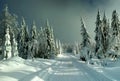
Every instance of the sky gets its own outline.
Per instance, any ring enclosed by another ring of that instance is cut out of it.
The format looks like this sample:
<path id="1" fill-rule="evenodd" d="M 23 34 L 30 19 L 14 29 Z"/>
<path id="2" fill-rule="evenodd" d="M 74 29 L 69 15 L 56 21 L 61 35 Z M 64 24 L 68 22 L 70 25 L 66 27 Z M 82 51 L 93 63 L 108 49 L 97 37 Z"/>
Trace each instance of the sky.
<path id="1" fill-rule="evenodd" d="M 63 42 L 69 43 L 73 43 L 76 41 L 81 42 L 82 36 L 81 38 L 80 31 L 80 18 L 82 17 L 84 20 L 85 25 L 87 30 L 90 35 L 91 39 L 94 40 L 95 32 L 94 34 L 95 27 L 96 15 L 99 8 L 101 15 L 102 18 L 104 12 L 104 10 L 106 14 L 110 21 L 111 19 L 111 15 L 113 10 L 115 9 L 119 12 L 118 13 L 120 12 L 120 8 L 119 3 L 120 5 L 120 0 L 0 0 L 0 11 L 1 13 L 4 4 L 7 4 L 10 12 L 16 14 L 18 17 L 18 19 L 20 22 L 22 15 L 25 19 L 30 29 L 33 20 L 36 21 L 36 24 L 39 30 L 40 27 L 45 27 L 45 23 L 46 19 L 48 19 L 51 26 L 53 27 L 54 31 L 55 38 L 60 40 Z"/>

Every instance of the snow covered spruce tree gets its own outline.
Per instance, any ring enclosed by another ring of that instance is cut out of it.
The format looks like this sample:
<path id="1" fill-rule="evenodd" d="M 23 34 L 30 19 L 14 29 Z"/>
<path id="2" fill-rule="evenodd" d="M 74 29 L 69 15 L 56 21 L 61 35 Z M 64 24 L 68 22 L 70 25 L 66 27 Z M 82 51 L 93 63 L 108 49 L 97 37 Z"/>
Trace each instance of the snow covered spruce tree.
<path id="1" fill-rule="evenodd" d="M 58 46 L 59 50 L 59 54 L 62 54 L 63 51 L 61 41 L 59 39 Z"/>
<path id="2" fill-rule="evenodd" d="M 90 45 L 91 47 L 90 42 L 90 38 L 87 32 L 84 24 L 82 18 L 81 19 L 81 30 L 82 40 L 80 54 L 80 59 L 84 61 L 87 61 L 89 58 L 91 54 L 90 55 L 91 51 L 91 49 Z"/>
<path id="3" fill-rule="evenodd" d="M 30 40 L 31 42 L 31 51 L 30 49 L 31 53 L 32 54 L 34 54 L 31 56 L 35 57 L 39 57 L 38 50 L 39 43 L 38 42 L 38 34 L 36 29 L 36 25 L 34 21 L 33 22 L 32 27 L 30 32 L 31 34 Z"/>
<path id="4" fill-rule="evenodd" d="M 56 54 L 62 54 L 62 45 L 60 41 L 61 40 L 56 40 L 55 43 Z"/>
<path id="5" fill-rule="evenodd" d="M 59 44 L 57 39 L 56 38 L 55 42 L 56 54 L 59 54 Z"/>
<path id="6" fill-rule="evenodd" d="M 15 57 L 13 56 L 18 56 L 18 45 L 14 35 L 13 33 L 13 37 L 12 41 L 13 39 L 12 44 L 13 42 L 12 49 L 12 56 Z"/>
<path id="7" fill-rule="evenodd" d="M 28 26 L 27 26 L 23 17 L 22 16 L 21 28 L 19 34 L 19 38 L 18 36 L 19 42 L 18 46 L 19 50 L 19 56 L 25 59 L 27 59 L 28 53 L 28 49 L 29 45 L 28 47 L 29 37 Z"/>
<path id="8" fill-rule="evenodd" d="M 103 56 L 106 57 L 107 56 L 106 53 L 108 51 L 109 43 L 109 24 L 105 14 L 105 12 L 103 17 L 102 24 L 102 37 L 104 38 L 100 39 L 103 41 L 101 41 L 102 49 L 101 49 L 103 53 Z"/>
<path id="9" fill-rule="evenodd" d="M 73 53 L 75 54 L 79 54 L 80 52 L 79 47 L 79 43 L 77 42 L 75 42 L 73 49 Z"/>
<path id="10" fill-rule="evenodd" d="M 6 34 L 6 30 L 9 25 L 10 30 L 9 28 L 10 37 L 11 39 L 10 40 L 12 45 L 12 32 L 16 33 L 15 34 L 15 37 L 17 37 L 18 31 L 18 27 L 17 16 L 13 14 L 10 14 L 8 8 L 8 7 L 9 6 L 5 5 L 2 12 L 0 16 L 0 46 L 3 46 L 5 40 L 4 39 L 4 35 Z M 1 49 L 0 52 L 1 53 L 2 53 Z"/>
<path id="11" fill-rule="evenodd" d="M 45 58 L 54 58 L 56 54 L 55 55 L 56 51 L 55 53 L 56 48 L 55 50 L 55 44 L 53 31 L 52 26 L 51 28 L 47 19 L 46 25 L 45 32 L 47 39 L 46 37 L 47 43 L 47 57 Z"/>
<path id="12" fill-rule="evenodd" d="M 11 51 L 12 51 L 10 39 L 9 28 L 7 27 L 6 29 L 5 40 L 3 48 L 4 52 L 3 51 L 4 55 L 4 59 L 8 59 L 12 57 L 12 55 Z"/>
<path id="13" fill-rule="evenodd" d="M 39 43 L 38 50 L 39 48 L 38 53 L 39 54 L 38 57 L 43 58 L 45 58 L 47 55 L 47 39 L 46 41 L 47 37 L 45 31 L 46 30 L 41 27 L 40 31 L 38 33 L 38 39 Z"/>
<path id="14" fill-rule="evenodd" d="M 112 37 L 115 37 L 119 35 L 119 29 L 120 31 L 119 26 L 119 20 L 118 15 L 115 9 L 112 14 L 112 20 L 111 24 L 112 32 Z"/>
<path id="15" fill-rule="evenodd" d="M 120 56 L 119 54 L 120 50 L 120 23 L 119 19 L 118 14 L 115 9 L 112 14 L 112 18 L 111 27 L 111 32 L 112 32 L 110 44 L 111 49 L 110 50 L 112 51 L 114 59 L 115 58 L 117 58 L 115 57 Z"/>
<path id="16" fill-rule="evenodd" d="M 99 58 L 101 58 L 103 54 L 102 48 L 103 50 L 103 45 L 102 44 L 103 40 L 102 27 L 102 22 L 100 18 L 100 15 L 99 10 L 97 16 L 96 21 L 96 25 L 95 34 L 96 32 L 95 39 L 96 43 L 95 50 L 95 56 Z"/>

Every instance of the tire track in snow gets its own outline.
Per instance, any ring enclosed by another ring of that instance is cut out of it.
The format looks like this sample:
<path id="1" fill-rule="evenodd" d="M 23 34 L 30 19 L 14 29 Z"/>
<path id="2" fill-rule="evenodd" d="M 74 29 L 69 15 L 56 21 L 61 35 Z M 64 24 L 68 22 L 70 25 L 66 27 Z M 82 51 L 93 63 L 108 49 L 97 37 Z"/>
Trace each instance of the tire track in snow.
<path id="1" fill-rule="evenodd" d="M 84 64 L 77 61 L 77 59 L 73 56 L 71 54 L 71 58 L 75 67 L 80 69 L 85 75 L 89 80 L 90 81 L 114 81 L 112 80 L 100 73 L 96 71 Z"/>
<path id="2" fill-rule="evenodd" d="M 79 69 L 75 67 L 73 63 L 74 63 L 69 55 L 67 55 L 67 58 L 66 56 L 65 54 L 65 56 L 66 58 L 64 58 L 58 59 L 59 63 L 59 64 L 53 67 L 54 71 L 53 70 L 53 74 L 51 74 L 51 79 L 50 77 L 49 81 L 81 81 L 79 80 L 84 81 L 90 81 L 90 79 L 86 76 L 81 76 L 85 74 L 80 72 L 82 71 L 79 71 Z"/>
<path id="3" fill-rule="evenodd" d="M 48 73 L 50 68 L 54 66 L 57 62 L 56 62 L 51 65 L 46 67 L 46 68 L 39 70 L 36 72 L 34 72 L 30 74 L 25 76 L 21 79 L 18 81 L 46 81 L 48 78 L 49 74 Z"/>
<path id="4" fill-rule="evenodd" d="M 43 69 L 36 72 L 30 74 L 26 76 L 19 80 L 20 81 L 113 81 L 103 75 L 97 72 L 91 68 L 89 67 L 85 64 L 79 62 L 73 55 L 67 54 L 65 58 L 56 59 L 56 61 L 51 65 Z M 75 73 L 75 72 L 77 72 L 76 76 Z"/>

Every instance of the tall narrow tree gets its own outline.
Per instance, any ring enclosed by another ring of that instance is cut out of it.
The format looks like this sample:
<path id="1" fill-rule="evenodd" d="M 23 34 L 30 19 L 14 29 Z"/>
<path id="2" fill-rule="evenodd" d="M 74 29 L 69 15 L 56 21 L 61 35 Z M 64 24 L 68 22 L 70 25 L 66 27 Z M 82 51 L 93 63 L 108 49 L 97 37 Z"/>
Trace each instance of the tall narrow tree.
<path id="1" fill-rule="evenodd" d="M 30 33 L 31 31 L 31 51 L 34 57 L 38 57 L 38 39 L 37 41 L 38 37 L 38 33 L 37 33 L 35 21 L 33 21 L 32 27 Z"/>
<path id="2" fill-rule="evenodd" d="M 111 48 L 116 52 L 114 53 L 118 55 L 120 51 L 119 47 L 120 49 L 120 23 L 119 19 L 118 14 L 115 9 L 112 14 L 112 20 L 111 24 L 112 34 L 110 44 Z"/>
<path id="3" fill-rule="evenodd" d="M 28 27 L 25 22 L 24 18 L 22 18 L 21 27 L 20 33 L 19 36 L 19 47 L 18 45 L 19 49 L 19 56 L 25 59 L 27 59 L 28 53 L 28 46 L 29 38 Z"/>
<path id="4" fill-rule="evenodd" d="M 102 32 L 103 38 L 102 39 L 103 41 L 101 43 L 103 48 L 102 49 L 102 50 L 105 56 L 106 51 L 107 52 L 109 44 L 109 24 L 105 14 L 105 12 L 103 17 L 102 24 Z"/>
<path id="5" fill-rule="evenodd" d="M 90 53 L 91 52 L 90 47 L 90 38 L 87 32 L 84 24 L 82 18 L 81 21 L 81 31 L 82 39 L 81 48 L 80 59 L 84 60 L 85 61 L 89 59 Z"/>
<path id="6" fill-rule="evenodd" d="M 118 12 L 117 14 L 116 10 L 114 10 L 112 14 L 112 20 L 111 24 L 112 32 L 113 37 L 117 36 L 119 33 L 119 29 L 120 31 L 119 26 L 120 22 L 119 24 Z"/>
<path id="7" fill-rule="evenodd" d="M 12 56 L 12 52 L 11 54 L 12 51 L 10 39 L 9 28 L 6 28 L 5 41 L 3 48 L 5 49 L 3 49 L 4 51 L 4 58 L 7 59 L 11 58 Z"/>
<path id="8" fill-rule="evenodd" d="M 96 21 L 96 25 L 95 34 L 96 32 L 95 39 L 96 43 L 95 50 L 95 56 L 99 57 L 100 55 L 101 57 L 102 52 L 102 48 L 103 48 L 101 43 L 103 42 L 102 38 L 103 40 L 102 27 L 101 29 L 102 25 L 102 22 L 100 18 L 100 14 L 98 10 Z"/>
<path id="9" fill-rule="evenodd" d="M 9 13 L 9 10 L 7 5 L 5 5 L 2 12 L 0 16 L 0 46 L 3 46 L 4 44 L 5 39 L 4 36 L 6 34 L 6 30 L 9 26 L 10 30 L 9 29 L 10 34 L 10 38 L 11 38 L 10 40 L 12 45 L 12 33 L 13 31 L 15 33 L 15 37 L 17 37 L 18 31 L 18 27 L 17 16 L 13 14 Z M 1 51 L 0 49 L 0 53 L 3 53 Z"/>
<path id="10" fill-rule="evenodd" d="M 12 50 L 12 56 L 15 57 L 13 56 L 18 56 L 18 45 L 14 35 L 14 32 L 13 34 L 13 39 L 12 43 L 13 41 Z"/>
<path id="11" fill-rule="evenodd" d="M 48 52 L 47 51 L 48 55 L 47 58 L 53 58 L 55 55 L 55 41 L 54 40 L 53 29 L 50 27 L 49 22 L 47 19 L 45 32 L 47 39 L 46 37 L 47 43 L 48 47 L 47 45 L 47 50 Z"/>

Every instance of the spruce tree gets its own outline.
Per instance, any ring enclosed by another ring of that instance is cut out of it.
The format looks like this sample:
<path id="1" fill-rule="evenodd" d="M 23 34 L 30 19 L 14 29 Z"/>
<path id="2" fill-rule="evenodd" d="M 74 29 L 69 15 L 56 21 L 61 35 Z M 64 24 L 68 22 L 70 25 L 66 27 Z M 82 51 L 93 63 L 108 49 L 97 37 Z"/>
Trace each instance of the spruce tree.
<path id="1" fill-rule="evenodd" d="M 119 47 L 120 49 L 120 23 L 119 19 L 118 14 L 115 9 L 112 14 L 112 19 L 111 26 L 112 34 L 110 44 L 111 49 L 115 51 L 114 55 L 115 54 L 116 57 L 119 53 L 120 51 Z"/>
<path id="2" fill-rule="evenodd" d="M 11 58 L 12 56 L 11 52 L 12 50 L 11 46 L 10 37 L 9 31 L 10 31 L 8 27 L 6 29 L 5 40 L 3 48 L 4 52 L 3 51 L 4 55 L 4 58 L 7 59 Z"/>
<path id="3" fill-rule="evenodd" d="M 102 39 L 103 41 L 101 43 L 103 48 L 102 49 L 104 56 L 106 52 L 107 52 L 109 44 L 109 24 L 106 17 L 105 12 L 103 18 L 102 23 L 102 32 L 103 38 Z"/>
<path id="4" fill-rule="evenodd" d="M 75 42 L 74 49 L 74 54 L 79 54 L 79 43 L 77 42 Z"/>
<path id="5" fill-rule="evenodd" d="M 99 59 L 100 57 L 103 53 L 102 54 L 103 50 L 102 52 L 103 45 L 102 47 L 103 37 L 102 30 L 101 26 L 102 28 L 102 22 L 100 18 L 100 14 L 98 10 L 96 21 L 96 23 L 95 34 L 96 32 L 95 39 L 96 44 L 95 49 L 95 57 L 96 55 Z"/>
<path id="6" fill-rule="evenodd" d="M 112 20 L 111 24 L 112 32 L 113 37 L 117 36 L 119 33 L 119 29 L 120 31 L 119 26 L 119 21 L 118 14 L 115 9 L 112 14 Z"/>
<path id="7" fill-rule="evenodd" d="M 38 39 L 37 41 L 38 37 L 38 34 L 36 29 L 36 25 L 34 21 L 33 22 L 32 27 L 30 33 L 31 31 L 31 51 L 34 57 L 38 57 L 39 56 L 38 53 Z"/>
<path id="8" fill-rule="evenodd" d="M 35 21 L 34 20 L 32 25 L 31 32 L 31 39 L 37 39 L 37 33 Z"/>
<path id="9" fill-rule="evenodd" d="M 13 39 L 12 43 L 13 41 L 12 50 L 12 56 L 18 56 L 18 45 L 14 35 L 13 33 L 13 37 L 12 41 Z"/>
<path id="10" fill-rule="evenodd" d="M 9 13 L 9 10 L 7 5 L 5 5 L 0 16 L 0 46 L 3 46 L 4 44 L 4 40 L 5 42 L 4 35 L 6 34 L 6 30 L 8 26 L 9 28 L 10 37 L 11 39 L 10 40 L 12 45 L 12 36 L 13 38 L 12 33 L 13 31 L 15 33 L 15 37 L 17 37 L 18 33 L 18 27 L 17 16 L 13 14 Z M 0 53 L 3 53 L 1 51 L 0 49 Z"/>
<path id="11" fill-rule="evenodd" d="M 81 20 L 81 31 L 82 39 L 81 48 L 80 59 L 86 61 L 89 59 L 90 53 L 90 38 L 87 32 L 84 24 L 82 18 Z"/>
<path id="12" fill-rule="evenodd" d="M 59 46 L 57 38 L 55 42 L 56 54 L 59 54 Z"/>
<path id="13" fill-rule="evenodd" d="M 29 45 L 28 47 L 29 37 L 28 26 L 27 26 L 23 17 L 22 16 L 21 29 L 19 35 L 19 47 L 18 45 L 19 49 L 19 56 L 25 59 L 27 59 L 28 53 L 28 51 L 29 47 L 28 49 Z"/>
<path id="14" fill-rule="evenodd" d="M 4 38 L 3 38 L 6 32 L 6 29 L 8 25 L 10 29 L 10 34 L 11 40 L 10 40 L 12 43 L 12 31 L 15 33 L 15 37 L 17 37 L 18 31 L 18 27 L 17 16 L 14 14 L 9 13 L 9 10 L 7 5 L 5 5 L 1 15 L 0 16 L 0 45 L 2 45 L 4 41 Z"/>
<path id="15" fill-rule="evenodd" d="M 45 28 L 44 30 L 41 26 L 38 37 L 39 42 L 39 46 L 38 50 L 39 48 L 38 53 L 39 54 L 38 57 L 43 58 L 45 58 L 46 53 L 47 51 L 46 52 L 47 44 L 46 39 Z"/>
<path id="16" fill-rule="evenodd" d="M 62 45 L 60 39 L 58 44 L 59 48 L 59 54 L 62 54 Z"/>
<path id="17" fill-rule="evenodd" d="M 45 58 L 54 58 L 55 56 L 55 44 L 53 31 L 52 26 L 51 28 L 47 19 L 45 32 L 47 39 L 46 37 L 47 43 L 47 57 Z"/>

